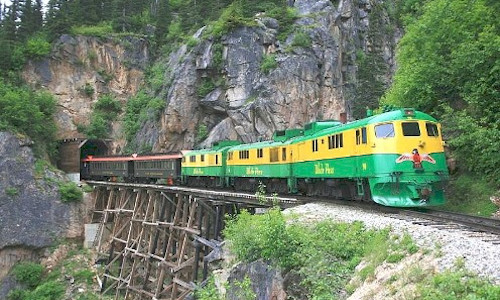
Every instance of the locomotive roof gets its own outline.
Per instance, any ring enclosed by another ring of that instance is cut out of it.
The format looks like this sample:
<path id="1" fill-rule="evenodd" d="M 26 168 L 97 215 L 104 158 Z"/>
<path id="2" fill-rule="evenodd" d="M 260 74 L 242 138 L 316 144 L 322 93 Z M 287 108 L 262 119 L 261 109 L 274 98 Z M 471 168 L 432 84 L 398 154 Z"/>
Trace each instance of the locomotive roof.
<path id="1" fill-rule="evenodd" d="M 400 120 L 425 120 L 434 122 L 438 122 L 436 119 L 425 113 L 409 108 L 400 109 L 391 111 L 343 124 L 337 121 L 321 121 L 309 123 L 306 126 L 318 128 L 318 130 L 305 130 L 299 129 L 303 135 L 292 136 L 291 138 L 287 139 L 270 140 L 251 143 L 244 143 L 237 145 L 215 148 L 195 150 L 189 151 L 184 155 L 204 154 L 220 152 L 224 150 L 244 150 L 256 148 L 277 147 L 284 146 L 299 141 L 307 140 L 319 136 L 323 136 L 326 134 L 333 134 L 345 131 L 350 129 L 362 127 L 371 124 Z M 311 124 L 317 125 L 315 126 L 311 126 Z"/>

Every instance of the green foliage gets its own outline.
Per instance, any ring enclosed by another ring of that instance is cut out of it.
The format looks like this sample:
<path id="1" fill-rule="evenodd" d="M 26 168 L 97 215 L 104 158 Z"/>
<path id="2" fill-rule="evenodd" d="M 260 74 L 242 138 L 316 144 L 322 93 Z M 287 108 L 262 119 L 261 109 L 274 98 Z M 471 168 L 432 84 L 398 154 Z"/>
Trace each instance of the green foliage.
<path id="1" fill-rule="evenodd" d="M 127 101 L 124 119 L 124 129 L 128 145 L 132 144 L 133 138 L 140 128 L 142 123 L 149 119 L 158 120 L 166 105 L 165 100 L 158 98 L 149 96 L 147 93 L 141 90 Z M 133 152 L 139 149 L 127 149 Z"/>
<path id="2" fill-rule="evenodd" d="M 312 44 L 312 41 L 308 34 L 302 31 L 298 31 L 294 36 L 292 41 L 291 46 L 294 47 L 310 48 Z"/>
<path id="3" fill-rule="evenodd" d="M 86 25 L 79 26 L 75 26 L 71 27 L 71 34 L 78 35 L 94 36 L 99 37 L 105 37 L 113 33 L 114 31 L 111 23 L 107 22 L 103 22 L 99 24 L 86 26 Z"/>
<path id="4" fill-rule="evenodd" d="M 500 286 L 489 283 L 468 272 L 462 268 L 455 271 L 446 271 L 431 277 L 426 277 L 424 281 L 419 283 L 417 286 L 418 299 L 426 300 L 443 299 L 449 300 L 470 299 L 474 299 L 495 300 L 500 298 Z"/>
<path id="5" fill-rule="evenodd" d="M 26 57 L 35 59 L 42 58 L 46 56 L 50 53 L 51 49 L 51 45 L 47 40 L 46 38 L 41 35 L 37 35 L 28 39 L 26 43 L 25 50 Z"/>
<path id="6" fill-rule="evenodd" d="M 41 264 L 30 262 L 22 262 L 17 264 L 13 267 L 12 272 L 17 281 L 27 286 L 28 287 L 33 288 L 37 286 L 41 281 L 44 270 L 44 268 Z"/>
<path id="7" fill-rule="evenodd" d="M 225 238 L 231 242 L 231 248 L 239 259 L 246 261 L 252 261 L 261 258 L 273 260 L 279 265 L 286 268 L 292 266 L 295 262 L 294 258 L 293 239 L 289 232 L 286 231 L 285 219 L 278 208 L 274 208 L 262 215 L 251 216 L 247 211 L 243 211 L 236 218 L 227 220 L 226 227 L 224 231 Z"/>
<path id="8" fill-rule="evenodd" d="M 162 88 L 165 83 L 165 78 L 166 72 L 164 63 L 160 61 L 160 62 L 155 63 L 151 68 L 149 68 L 146 74 L 146 80 L 149 84 L 151 87 L 153 91 L 157 92 Z"/>
<path id="9" fill-rule="evenodd" d="M 19 192 L 16 188 L 12 187 L 9 187 L 5 189 L 6 194 L 11 197 L 14 197 L 18 195 L 19 193 Z"/>
<path id="10" fill-rule="evenodd" d="M 90 285 L 93 283 L 94 273 L 93 271 L 86 269 L 82 269 L 77 271 L 73 274 L 73 276 L 76 282 L 82 282 L 87 284 Z"/>
<path id="11" fill-rule="evenodd" d="M 208 130 L 206 125 L 204 124 L 199 124 L 198 129 L 197 127 L 196 143 L 198 143 L 204 140 L 208 135 Z"/>
<path id="12" fill-rule="evenodd" d="M 220 300 L 221 298 L 220 294 L 218 292 L 217 288 L 215 284 L 214 277 L 210 276 L 207 281 L 206 285 L 202 288 L 198 289 L 195 290 L 195 299 L 202 300 Z"/>
<path id="13" fill-rule="evenodd" d="M 62 283 L 54 281 L 50 281 L 42 284 L 36 287 L 36 289 L 28 293 L 25 297 L 26 300 L 30 299 L 45 300 L 57 300 L 61 299 L 65 291 L 65 287 Z"/>
<path id="14" fill-rule="evenodd" d="M 107 83 L 108 83 L 113 79 L 114 75 L 110 73 L 103 69 L 99 69 L 97 72 L 102 78 L 106 84 Z"/>
<path id="15" fill-rule="evenodd" d="M 95 92 L 94 88 L 90 83 L 86 83 L 81 89 L 81 90 L 87 97 L 91 97 L 94 93 Z"/>
<path id="16" fill-rule="evenodd" d="M 200 43 L 200 40 L 192 36 L 191 36 L 187 39 L 186 43 L 189 48 L 192 48 L 196 46 Z"/>
<path id="17" fill-rule="evenodd" d="M 34 92 L 25 88 L 17 88 L 5 83 L 0 78 L 0 130 L 7 130 L 28 135 L 34 142 L 34 150 L 36 155 L 40 157 L 43 153 L 47 153 L 51 156 L 55 156 L 56 148 L 55 138 L 56 126 L 53 117 L 56 110 L 56 102 L 51 94 L 44 92 Z"/>
<path id="18" fill-rule="evenodd" d="M 473 175 L 466 173 L 461 174 L 452 174 L 449 184 L 449 188 L 446 189 L 446 197 L 448 201 L 443 209 L 452 211 L 456 211 L 474 215 L 486 216 L 489 217 L 497 210 L 496 206 L 491 202 L 489 198 L 497 193 L 498 188 L 493 184 L 484 181 L 477 175 Z"/>
<path id="19" fill-rule="evenodd" d="M 415 107 L 421 110 L 434 113 L 436 117 L 448 119 L 445 128 L 450 136 L 449 145 L 456 154 L 456 159 L 465 169 L 484 174 L 493 182 L 499 183 L 499 174 L 500 159 L 495 155 L 490 155 L 492 149 L 500 149 L 500 119 L 498 115 L 500 108 L 500 62 L 498 55 L 500 40 L 498 17 L 498 6 L 493 6 L 489 0 L 470 1 L 464 0 L 449 1 L 443 0 L 431 0 L 419 9 L 420 16 L 408 23 L 405 36 L 401 39 L 397 56 L 399 68 L 394 78 L 394 84 L 384 98 L 384 103 Z"/>
<path id="20" fill-rule="evenodd" d="M 214 43 L 212 49 L 212 64 L 214 69 L 218 71 L 221 71 L 223 67 L 223 51 L 224 47 L 220 41 Z"/>
<path id="21" fill-rule="evenodd" d="M 246 277 L 241 281 L 235 281 L 230 288 L 235 291 L 235 295 L 237 299 L 246 300 L 252 300 L 256 299 L 256 295 L 252 289 L 252 284 L 250 279 L 248 276 L 244 276 Z"/>
<path id="22" fill-rule="evenodd" d="M 110 95 L 105 95 L 101 97 L 100 97 L 94 106 L 94 110 L 96 110 L 106 114 L 109 117 L 114 120 L 121 111 L 121 103 Z"/>
<path id="23" fill-rule="evenodd" d="M 216 84 L 212 78 L 204 77 L 201 82 L 197 89 L 197 93 L 198 97 L 203 98 L 211 92 L 216 88 Z"/>
<path id="24" fill-rule="evenodd" d="M 279 26 L 278 36 L 277 37 L 279 41 L 284 42 L 289 35 L 293 32 L 295 20 L 298 18 L 298 14 L 295 8 L 290 7 L 286 6 L 278 6 L 274 8 L 267 11 L 267 15 L 278 20 Z"/>
<path id="25" fill-rule="evenodd" d="M 276 60 L 276 55 L 274 54 L 273 54 L 264 55 L 264 56 L 260 66 L 260 70 L 265 74 L 269 74 L 271 70 L 273 70 L 277 68 L 278 64 Z"/>
<path id="26" fill-rule="evenodd" d="M 90 124 L 87 126 L 79 126 L 78 130 L 86 134 L 90 138 L 104 138 L 108 137 L 111 130 L 111 122 L 115 121 L 118 115 L 121 111 L 121 105 L 119 101 L 115 99 L 110 95 L 105 95 L 100 97 L 93 107 L 94 109 L 90 117 Z"/>
<path id="27" fill-rule="evenodd" d="M 61 201 L 66 203 L 69 202 L 74 202 L 81 201 L 83 198 L 83 193 L 81 189 L 73 182 L 61 182 L 59 185 L 59 191 L 61 195 Z"/>
<path id="28" fill-rule="evenodd" d="M 233 1 L 223 12 L 219 19 L 212 25 L 211 32 L 215 37 L 219 37 L 226 34 L 231 31 L 238 27 L 243 26 L 252 26 L 256 23 L 252 19 L 245 17 L 244 1 Z"/>

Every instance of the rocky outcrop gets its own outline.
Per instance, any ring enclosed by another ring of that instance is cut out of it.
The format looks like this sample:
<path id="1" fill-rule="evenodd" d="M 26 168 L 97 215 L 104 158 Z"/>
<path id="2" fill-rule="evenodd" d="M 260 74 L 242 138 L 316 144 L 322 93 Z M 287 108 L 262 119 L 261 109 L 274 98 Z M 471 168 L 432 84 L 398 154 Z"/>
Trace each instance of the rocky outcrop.
<path id="1" fill-rule="evenodd" d="M 208 28 L 201 28 L 194 36 L 198 44 L 182 45 L 170 53 L 168 57 L 159 57 L 155 64 L 163 70 L 163 80 L 154 79 L 156 85 L 148 92 L 165 101 L 165 108 L 157 119 L 154 115 L 144 121 L 133 142 L 139 149 L 147 145 L 155 152 L 165 152 L 209 146 L 218 140 L 235 139 L 248 142 L 271 138 L 273 131 L 302 126 L 314 120 L 339 119 L 344 112 L 349 120 L 363 115 L 366 106 L 374 106 L 386 86 L 390 83 L 395 68 L 394 57 L 395 45 L 401 34 L 390 17 L 385 7 L 393 5 L 392 0 L 291 0 L 286 3 L 294 8 L 298 16 L 293 25 L 285 25 L 262 12 L 255 16 L 255 26 L 237 28 L 222 37 L 208 38 L 203 34 Z M 136 93 L 144 78 L 143 69 L 153 63 L 148 53 L 148 40 L 133 37 L 117 39 L 63 35 L 54 45 L 50 57 L 41 61 L 29 63 L 24 72 L 25 79 L 33 85 L 45 88 L 57 96 L 59 105 L 57 116 L 60 138 L 83 137 L 77 130 L 77 124 L 88 124 L 93 103 L 103 94 L 110 93 L 123 103 Z M 115 122 L 110 137 L 114 142 L 111 150 L 122 149 L 125 143 L 120 122 Z M 282 32 L 290 32 L 284 39 Z"/>
<path id="2" fill-rule="evenodd" d="M 311 121 L 326 119 L 339 119 L 341 113 L 346 113 L 349 119 L 353 119 L 352 108 L 357 105 L 358 75 L 358 57 L 360 53 L 371 53 L 384 62 L 385 67 L 371 77 L 388 84 L 394 67 L 395 32 L 375 34 L 369 19 L 375 6 L 379 7 L 382 2 L 377 0 L 343 1 L 309 0 L 297 0 L 288 2 L 295 7 L 298 17 L 289 36 L 284 40 L 278 40 L 279 22 L 260 13 L 256 18 L 257 26 L 237 28 L 220 39 L 203 40 L 193 48 L 182 47 L 164 61 L 166 72 L 165 84 L 162 94 L 167 105 L 159 122 L 146 122 L 137 136 L 137 144 L 151 144 L 154 151 L 165 152 L 191 148 L 198 145 L 204 147 L 223 139 L 237 139 L 247 142 L 270 138 L 275 130 L 302 126 Z M 386 25 L 391 22 L 380 7 L 376 26 Z M 197 92 L 207 82 L 212 82 L 213 90 L 204 95 Z M 275 58 L 275 67 L 264 70 L 263 61 Z M 202 29 L 195 37 L 201 36 Z M 203 136 L 204 128 L 208 134 Z"/>
<path id="3" fill-rule="evenodd" d="M 110 94 L 125 104 L 127 99 L 136 93 L 144 78 L 143 71 L 150 61 L 148 42 L 144 39 L 132 37 L 108 38 L 62 35 L 53 45 L 50 56 L 40 61 L 29 61 L 23 73 L 25 80 L 33 86 L 48 90 L 57 97 L 58 107 L 56 117 L 59 131 L 57 136 L 61 139 L 79 137 L 84 137 L 77 130 L 77 125 L 88 125 L 93 105 L 101 95 Z M 120 126 L 113 126 L 114 132 L 109 134 L 113 137 L 121 136 Z"/>
<path id="4" fill-rule="evenodd" d="M 25 138 L 19 138 L 8 132 L 0 132 L 0 267 L 0 281 L 17 261 L 24 260 L 38 260 L 44 253 L 43 249 L 53 244 L 57 239 L 67 237 L 73 238 L 82 236 L 83 218 L 85 214 L 79 205 L 61 203 L 56 182 L 63 179 L 62 175 L 46 169 L 44 174 L 37 174 L 34 169 L 35 161 L 31 148 L 31 141 Z"/>

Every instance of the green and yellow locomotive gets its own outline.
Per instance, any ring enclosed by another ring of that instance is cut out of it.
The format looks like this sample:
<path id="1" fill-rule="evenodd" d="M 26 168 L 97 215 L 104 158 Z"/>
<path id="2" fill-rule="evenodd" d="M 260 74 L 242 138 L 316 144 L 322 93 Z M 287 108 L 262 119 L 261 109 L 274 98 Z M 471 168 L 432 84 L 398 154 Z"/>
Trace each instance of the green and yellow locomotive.
<path id="1" fill-rule="evenodd" d="M 444 204 L 443 186 L 448 177 L 440 126 L 435 119 L 424 113 L 410 109 L 401 109 L 373 116 L 360 120 L 343 124 L 336 121 L 321 121 L 308 124 L 302 129 L 294 129 L 276 132 L 271 141 L 235 145 L 230 143 L 223 143 L 211 149 L 189 151 L 183 156 L 182 171 L 183 182 L 190 185 L 233 187 L 238 190 L 246 190 L 255 191 L 259 182 L 265 184 L 270 192 L 302 194 L 373 201 L 382 205 L 404 207 L 439 205 Z"/>

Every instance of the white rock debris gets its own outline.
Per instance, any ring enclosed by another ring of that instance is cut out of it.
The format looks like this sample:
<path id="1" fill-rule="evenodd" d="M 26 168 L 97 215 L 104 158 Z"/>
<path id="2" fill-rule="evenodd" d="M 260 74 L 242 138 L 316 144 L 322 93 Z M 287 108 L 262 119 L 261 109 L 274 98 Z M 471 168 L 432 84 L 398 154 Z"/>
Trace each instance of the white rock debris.
<path id="1" fill-rule="evenodd" d="M 378 212 L 370 212 L 362 209 L 326 203 L 311 203 L 290 208 L 284 211 L 285 215 L 297 215 L 298 221 L 310 223 L 327 219 L 342 222 L 362 221 L 367 228 L 380 229 L 390 227 L 395 234 L 402 234 L 406 232 L 411 235 L 416 244 L 422 248 L 433 250 L 437 248 L 440 254 L 437 258 L 438 268 L 441 271 L 452 268 L 459 259 L 463 259 L 466 268 L 482 277 L 485 277 L 496 284 L 500 284 L 500 246 L 486 240 L 487 235 L 475 234 L 458 229 L 440 229 L 433 227 L 415 224 L 411 222 L 390 217 L 386 214 Z"/>

